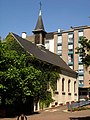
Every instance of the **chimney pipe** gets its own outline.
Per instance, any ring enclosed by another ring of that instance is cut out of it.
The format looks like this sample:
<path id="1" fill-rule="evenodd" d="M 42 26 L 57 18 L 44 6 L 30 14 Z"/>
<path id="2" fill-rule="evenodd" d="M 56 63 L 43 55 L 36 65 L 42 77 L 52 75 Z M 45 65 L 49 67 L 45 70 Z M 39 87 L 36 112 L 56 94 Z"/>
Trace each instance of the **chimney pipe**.
<path id="1" fill-rule="evenodd" d="M 26 36 L 26 32 L 22 32 L 22 38 L 24 38 L 25 40 Z"/>
<path id="2" fill-rule="evenodd" d="M 61 31 L 61 29 L 58 29 L 58 33 L 62 32 Z"/>

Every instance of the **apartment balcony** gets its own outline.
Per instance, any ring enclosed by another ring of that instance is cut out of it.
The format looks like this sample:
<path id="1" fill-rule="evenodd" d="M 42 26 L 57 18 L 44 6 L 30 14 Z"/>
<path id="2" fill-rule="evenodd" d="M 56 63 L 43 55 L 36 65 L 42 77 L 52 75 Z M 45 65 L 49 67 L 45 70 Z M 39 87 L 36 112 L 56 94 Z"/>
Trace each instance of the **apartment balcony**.
<path id="1" fill-rule="evenodd" d="M 57 51 L 57 54 L 60 56 L 62 56 L 62 51 Z"/>
<path id="2" fill-rule="evenodd" d="M 71 38 L 69 35 L 68 42 L 69 43 L 73 43 L 74 40 L 74 36 L 72 34 Z"/>
<path id="3" fill-rule="evenodd" d="M 73 54 L 73 50 L 68 50 L 68 54 Z"/>
<path id="4" fill-rule="evenodd" d="M 68 45 L 73 44 L 73 41 L 68 41 Z"/>
<path id="5" fill-rule="evenodd" d="M 82 71 L 83 72 L 78 72 L 79 77 L 80 76 L 84 76 L 84 72 Z"/>
<path id="6" fill-rule="evenodd" d="M 62 46 L 62 42 L 58 42 L 57 45 L 58 46 Z"/>
<path id="7" fill-rule="evenodd" d="M 73 65 L 73 61 L 68 61 L 68 65 Z"/>

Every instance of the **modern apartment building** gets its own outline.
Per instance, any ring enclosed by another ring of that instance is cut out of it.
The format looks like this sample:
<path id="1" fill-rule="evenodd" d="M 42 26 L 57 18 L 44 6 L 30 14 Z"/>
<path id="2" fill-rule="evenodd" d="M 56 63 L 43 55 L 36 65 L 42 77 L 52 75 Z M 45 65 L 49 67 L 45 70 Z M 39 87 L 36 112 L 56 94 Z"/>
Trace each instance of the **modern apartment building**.
<path id="1" fill-rule="evenodd" d="M 68 30 L 64 31 L 64 30 L 57 29 L 59 30 L 56 32 L 51 33 L 47 33 L 45 43 L 45 47 L 51 51 L 57 54 L 68 64 L 70 68 L 76 70 L 74 71 L 78 72 L 78 81 L 79 87 L 90 87 L 90 76 L 89 72 L 90 68 L 89 67 L 86 71 L 86 69 L 82 63 L 81 60 L 81 56 L 75 53 L 76 51 L 76 47 L 80 46 L 79 39 L 82 36 L 87 37 L 85 38 L 90 39 L 90 26 L 81 26 L 77 27 L 72 27 Z"/>

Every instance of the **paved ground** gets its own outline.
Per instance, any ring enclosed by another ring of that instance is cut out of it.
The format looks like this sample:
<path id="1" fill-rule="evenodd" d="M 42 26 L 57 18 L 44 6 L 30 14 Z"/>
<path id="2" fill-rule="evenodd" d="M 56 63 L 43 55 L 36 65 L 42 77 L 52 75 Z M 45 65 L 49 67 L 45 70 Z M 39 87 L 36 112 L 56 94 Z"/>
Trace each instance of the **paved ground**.
<path id="1" fill-rule="evenodd" d="M 60 107 L 54 108 L 41 111 L 40 112 L 39 114 L 35 114 L 33 115 L 27 116 L 27 120 L 69 120 L 69 117 L 74 116 L 90 116 L 90 110 L 85 110 L 73 112 L 70 112 L 62 111 L 66 109 L 66 106 L 62 106 Z M 17 120 L 17 118 L 0 118 L 0 120 Z"/>

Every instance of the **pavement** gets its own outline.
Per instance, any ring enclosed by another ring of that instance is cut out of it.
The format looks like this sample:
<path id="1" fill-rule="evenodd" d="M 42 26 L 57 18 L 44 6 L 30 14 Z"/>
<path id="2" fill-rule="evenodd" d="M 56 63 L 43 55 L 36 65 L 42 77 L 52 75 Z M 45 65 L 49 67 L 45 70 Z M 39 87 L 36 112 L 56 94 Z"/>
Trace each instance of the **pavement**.
<path id="1" fill-rule="evenodd" d="M 81 117 L 84 116 L 82 117 L 89 116 L 90 116 L 90 110 L 86 110 L 71 112 L 67 112 L 66 108 L 67 110 L 67 107 L 65 106 L 61 106 L 53 108 L 43 110 L 41 111 L 37 114 L 35 114 L 27 116 L 27 120 L 71 120 L 68 118 L 73 117 Z M 13 118 L 0 118 L 0 120 L 17 120 L 17 117 Z"/>

